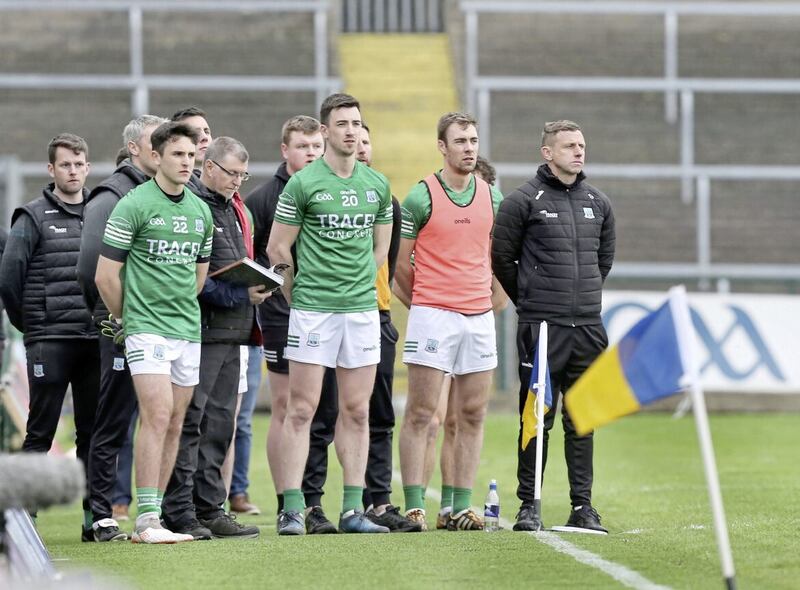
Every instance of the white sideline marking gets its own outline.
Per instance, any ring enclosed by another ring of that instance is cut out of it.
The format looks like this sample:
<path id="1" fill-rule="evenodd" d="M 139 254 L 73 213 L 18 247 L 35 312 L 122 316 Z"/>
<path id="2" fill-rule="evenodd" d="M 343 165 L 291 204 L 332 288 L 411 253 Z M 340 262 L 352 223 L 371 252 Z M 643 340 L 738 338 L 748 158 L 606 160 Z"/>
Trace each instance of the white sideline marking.
<path id="1" fill-rule="evenodd" d="M 649 580 L 637 572 L 617 563 L 609 561 L 587 550 L 579 548 L 551 532 L 542 531 L 527 533 L 533 538 L 559 552 L 567 555 L 579 562 L 599 570 L 608 575 L 625 586 L 638 590 L 671 590 L 670 587 L 657 584 Z M 437 501 L 441 500 L 440 493 L 434 489 L 427 489 L 426 495 Z M 502 517 L 498 520 L 503 528 L 509 530 L 513 529 L 513 523 Z M 393 480 L 401 483 L 401 477 L 399 471 L 393 471 Z"/>
<path id="2" fill-rule="evenodd" d="M 670 587 L 657 584 L 647 579 L 640 574 L 622 565 L 607 560 L 589 551 L 579 548 L 564 540 L 554 533 L 544 531 L 540 532 L 530 532 L 529 534 L 539 541 L 562 553 L 568 555 L 579 562 L 599 570 L 613 578 L 625 586 L 639 590 L 666 590 Z"/>

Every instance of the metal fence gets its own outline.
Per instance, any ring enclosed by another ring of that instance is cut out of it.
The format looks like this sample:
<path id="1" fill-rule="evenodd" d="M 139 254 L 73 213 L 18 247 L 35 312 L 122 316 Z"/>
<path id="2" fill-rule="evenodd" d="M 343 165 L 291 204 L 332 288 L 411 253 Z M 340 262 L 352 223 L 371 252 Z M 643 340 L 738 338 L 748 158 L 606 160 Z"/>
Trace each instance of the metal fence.
<path id="1" fill-rule="evenodd" d="M 86 73 L 81 75 L 48 73 L 0 73 L 0 89 L 94 89 L 131 91 L 131 116 L 149 112 L 150 92 L 156 90 L 181 90 L 270 91 L 285 92 L 302 91 L 315 92 L 317 105 L 329 94 L 342 88 L 342 80 L 329 74 L 329 45 L 328 19 L 330 4 L 328 0 L 227 0 L 223 3 L 209 0 L 0 0 L 0 20 L 4 12 L 79 11 L 123 12 L 128 14 L 129 73 L 124 75 Z M 149 75 L 144 72 L 143 13 L 169 11 L 187 13 L 218 13 L 231 12 L 266 13 L 313 13 L 314 71 L 312 75 L 285 76 L 253 75 L 183 75 L 179 73 L 164 75 Z M 11 210 L 22 201 L 22 178 L 43 175 L 43 164 L 38 162 L 21 162 L 12 157 L 0 162 L 0 174 L 5 172 L 6 178 L 5 221 L 9 218 Z M 254 174 L 272 175 L 277 164 L 266 162 L 251 162 L 250 171 Z M 110 174 L 115 168 L 111 162 L 93 162 L 93 174 Z"/>
<path id="2" fill-rule="evenodd" d="M 519 91 L 529 92 L 620 93 L 664 92 L 666 121 L 679 126 L 680 144 L 679 162 L 674 164 L 631 165 L 626 163 L 587 166 L 587 173 L 593 176 L 632 179 L 653 179 L 676 178 L 681 180 L 681 196 L 686 203 L 696 200 L 697 232 L 696 259 L 695 263 L 615 263 L 614 276 L 637 279 L 698 279 L 704 286 L 717 279 L 724 286 L 729 278 L 765 281 L 800 281 L 800 264 L 721 264 L 711 262 L 711 218 L 710 214 L 711 182 L 720 179 L 800 181 L 800 166 L 700 165 L 695 161 L 695 96 L 700 93 L 769 94 L 800 95 L 800 79 L 708 78 L 678 78 L 678 16 L 685 15 L 764 17 L 769 16 L 800 16 L 800 3 L 648 2 L 578 2 L 498 1 L 488 2 L 463 0 L 460 5 L 465 17 L 465 85 L 467 106 L 481 121 L 482 146 L 490 146 L 492 96 L 497 93 Z M 586 15 L 595 14 L 662 15 L 664 20 L 663 75 L 656 77 L 486 76 L 478 71 L 479 42 L 478 29 L 480 15 L 489 14 L 541 14 L 566 13 Z M 531 175 L 532 165 L 498 161 L 495 165 L 500 176 L 526 177 Z"/>
<path id="3" fill-rule="evenodd" d="M 348 33 L 362 32 L 375 33 L 428 33 L 439 32 L 443 30 L 442 8 L 443 0 L 342 0 L 342 31 Z"/>

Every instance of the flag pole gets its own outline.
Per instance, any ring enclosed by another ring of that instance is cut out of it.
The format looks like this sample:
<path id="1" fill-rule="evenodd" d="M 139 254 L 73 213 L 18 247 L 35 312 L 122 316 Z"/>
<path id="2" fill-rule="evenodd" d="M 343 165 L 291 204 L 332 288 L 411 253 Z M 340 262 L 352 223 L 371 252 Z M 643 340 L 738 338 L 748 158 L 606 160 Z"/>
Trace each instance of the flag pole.
<path id="1" fill-rule="evenodd" d="M 694 331 L 690 316 L 685 287 L 681 285 L 670 289 L 669 296 L 670 305 L 675 321 L 676 335 L 685 374 L 690 381 L 690 391 L 693 409 L 713 517 L 716 538 L 725 585 L 728 590 L 735 590 L 736 584 L 735 573 L 726 520 L 705 402 L 700 379 L 695 346 Z"/>
<path id="2" fill-rule="evenodd" d="M 548 327 L 547 322 L 541 321 L 536 351 L 538 355 L 538 368 L 535 415 L 537 420 L 536 435 L 535 462 L 534 516 L 534 525 L 536 532 L 544 529 L 541 514 L 541 493 L 543 466 L 542 461 L 543 451 L 544 422 L 546 390 L 546 379 L 548 352 Z"/>

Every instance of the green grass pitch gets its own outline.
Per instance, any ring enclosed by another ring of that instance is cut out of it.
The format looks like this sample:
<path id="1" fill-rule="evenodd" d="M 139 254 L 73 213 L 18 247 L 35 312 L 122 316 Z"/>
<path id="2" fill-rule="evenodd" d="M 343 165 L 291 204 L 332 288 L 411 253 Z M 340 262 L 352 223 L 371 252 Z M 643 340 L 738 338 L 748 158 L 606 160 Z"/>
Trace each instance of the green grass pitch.
<path id="1" fill-rule="evenodd" d="M 505 530 L 495 534 L 432 532 L 421 534 L 363 535 L 281 538 L 275 535 L 275 499 L 263 451 L 268 417 L 256 416 L 251 474 L 251 498 L 263 509 L 263 515 L 242 519 L 262 526 L 259 540 L 197 542 L 174 546 L 137 546 L 130 543 L 81 544 L 79 539 L 80 505 L 41 512 L 37 526 L 59 567 L 115 576 L 133 588 L 232 589 L 271 587 L 308 588 L 624 588 L 610 576 L 538 541 L 534 535 Z M 573 545 L 635 572 L 656 584 L 674 588 L 722 588 L 722 582 L 709 505 L 692 416 L 676 420 L 665 414 L 645 414 L 620 420 L 596 433 L 594 503 L 610 532 L 610 536 L 560 535 Z M 800 578 L 797 495 L 799 487 L 797 416 L 788 414 L 713 415 L 711 426 L 740 588 L 797 588 Z M 498 479 L 501 499 L 501 517 L 514 520 L 517 416 L 489 415 L 473 503 L 481 505 L 489 478 Z M 553 430 L 543 496 L 543 515 L 547 526 L 565 523 L 569 507 L 561 428 Z M 331 451 L 331 473 L 323 502 L 327 512 L 335 521 L 341 497 L 341 472 Z M 428 519 L 432 526 L 438 503 L 428 500 Z M 402 505 L 402 487 L 396 481 L 393 501 Z M 438 473 L 430 486 L 438 491 Z"/>

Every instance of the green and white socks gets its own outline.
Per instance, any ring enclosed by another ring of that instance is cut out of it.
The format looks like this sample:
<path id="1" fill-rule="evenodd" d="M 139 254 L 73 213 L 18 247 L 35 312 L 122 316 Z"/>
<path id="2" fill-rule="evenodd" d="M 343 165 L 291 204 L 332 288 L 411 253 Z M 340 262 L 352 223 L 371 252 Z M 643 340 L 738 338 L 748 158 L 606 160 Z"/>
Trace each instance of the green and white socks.
<path id="1" fill-rule="evenodd" d="M 163 498 L 163 492 L 157 488 L 147 487 L 136 487 L 137 505 L 137 517 L 136 522 L 137 528 L 143 521 L 151 519 L 155 516 L 157 521 L 161 514 L 161 506 Z"/>
<path id="2" fill-rule="evenodd" d="M 467 488 L 453 487 L 453 498 L 452 513 L 457 514 L 471 507 L 471 503 L 472 489 Z"/>
<path id="3" fill-rule="evenodd" d="M 439 514 L 444 515 L 449 513 L 452 511 L 453 503 L 453 486 L 443 484 L 442 486 L 440 507 Z"/>

